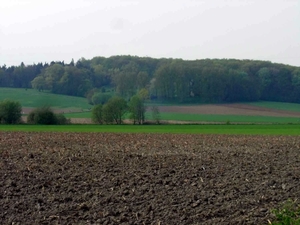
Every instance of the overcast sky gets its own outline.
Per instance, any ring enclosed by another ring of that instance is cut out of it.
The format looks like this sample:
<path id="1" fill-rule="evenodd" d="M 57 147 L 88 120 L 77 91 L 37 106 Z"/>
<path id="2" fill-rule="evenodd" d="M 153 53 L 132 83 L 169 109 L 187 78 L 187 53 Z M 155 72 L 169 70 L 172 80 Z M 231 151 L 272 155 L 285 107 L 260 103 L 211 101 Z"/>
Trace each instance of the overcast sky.
<path id="1" fill-rule="evenodd" d="M 218 58 L 255 59 L 300 66 L 300 0 L 0 0 L 0 65 L 18 65 L 23 61 L 26 65 L 40 62 L 63 61 L 69 63 L 73 57 L 75 61 L 82 57 L 90 59 L 96 56 L 128 55 L 191 59 Z"/>

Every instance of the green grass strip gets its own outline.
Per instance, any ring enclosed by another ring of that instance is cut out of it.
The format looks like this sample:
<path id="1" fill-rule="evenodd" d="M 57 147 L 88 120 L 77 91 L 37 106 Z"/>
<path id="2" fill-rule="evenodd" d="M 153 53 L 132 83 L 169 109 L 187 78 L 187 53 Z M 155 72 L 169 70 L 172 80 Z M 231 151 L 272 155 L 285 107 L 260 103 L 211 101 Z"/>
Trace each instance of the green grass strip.
<path id="1" fill-rule="evenodd" d="M 83 119 L 87 118 L 88 119 L 92 117 L 92 114 L 90 110 L 89 112 L 73 113 L 64 113 L 64 116 L 67 118 L 85 118 Z"/>
<path id="2" fill-rule="evenodd" d="M 257 116 L 235 115 L 223 115 L 201 114 L 194 114 L 172 113 L 160 113 L 160 116 L 161 120 L 187 121 L 204 122 L 219 122 L 224 123 L 228 122 L 237 123 L 283 123 L 281 124 L 291 123 L 295 124 L 300 122 L 300 118 L 294 117 L 283 117 L 261 116 Z M 152 117 L 151 112 L 147 112 L 146 115 L 146 119 L 151 119 Z"/>
<path id="3" fill-rule="evenodd" d="M 7 131 L 39 132 L 98 132 L 121 133 L 170 133 L 193 134 L 229 134 L 252 135 L 300 135 L 300 125 L 55 125 L 57 126 L 51 125 L 0 125 L 0 131 L 4 132 Z"/>
<path id="4" fill-rule="evenodd" d="M 273 109 L 283 110 L 288 111 L 300 112 L 300 104 L 295 103 L 279 102 L 278 102 L 261 101 L 257 102 L 247 103 L 247 104 L 255 106 L 268 108 Z"/>

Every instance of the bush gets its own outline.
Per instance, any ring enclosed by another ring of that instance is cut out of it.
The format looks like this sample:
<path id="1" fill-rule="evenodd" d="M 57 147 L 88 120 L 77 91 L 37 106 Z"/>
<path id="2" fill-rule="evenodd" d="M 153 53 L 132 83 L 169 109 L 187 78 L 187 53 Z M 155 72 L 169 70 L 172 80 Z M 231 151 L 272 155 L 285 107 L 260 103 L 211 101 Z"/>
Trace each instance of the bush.
<path id="1" fill-rule="evenodd" d="M 103 122 L 107 124 L 112 124 L 114 122 L 114 118 L 112 113 L 114 109 L 112 108 L 110 104 L 105 104 L 104 106 L 103 104 L 102 111 Z"/>
<path id="2" fill-rule="evenodd" d="M 60 113 L 61 114 L 55 114 L 57 123 L 57 125 L 62 125 L 69 124 L 71 123 L 70 119 L 67 119 L 64 115 Z"/>
<path id="3" fill-rule="evenodd" d="M 16 101 L 9 100 L 5 100 L 1 102 L 0 103 L 0 123 L 5 124 L 16 124 L 21 122 L 21 116 L 22 108 L 20 103 Z"/>
<path id="4" fill-rule="evenodd" d="M 92 121 L 95 123 L 102 124 L 103 122 L 103 116 L 102 105 L 100 104 L 96 105 L 92 108 Z"/>
<path id="5" fill-rule="evenodd" d="M 48 125 L 57 125 L 68 124 L 71 122 L 62 114 L 57 114 L 57 115 L 48 107 L 40 107 L 42 108 L 37 108 L 31 112 L 29 114 L 27 118 L 27 123 L 33 124 Z"/>

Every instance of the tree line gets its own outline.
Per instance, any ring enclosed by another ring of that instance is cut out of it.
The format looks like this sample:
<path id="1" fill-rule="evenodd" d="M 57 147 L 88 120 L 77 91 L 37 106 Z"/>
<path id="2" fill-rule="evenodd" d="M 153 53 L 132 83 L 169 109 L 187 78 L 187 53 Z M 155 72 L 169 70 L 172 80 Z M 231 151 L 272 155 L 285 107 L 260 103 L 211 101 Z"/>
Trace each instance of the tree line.
<path id="1" fill-rule="evenodd" d="M 0 67 L 0 87 L 33 88 L 42 91 L 49 91 L 53 93 L 86 97 L 91 104 L 105 103 L 114 93 L 128 100 L 142 90 L 148 92 L 151 99 L 170 102 L 211 103 L 243 102 L 260 100 L 269 101 L 295 102 L 300 104 L 300 67 L 296 67 L 282 64 L 272 63 L 268 61 L 224 59 L 183 60 L 179 59 L 156 59 L 148 57 L 126 56 L 114 56 L 109 58 L 101 57 L 95 57 L 89 60 L 82 58 L 75 63 L 73 59 L 70 63 L 59 62 L 41 63 L 31 65 L 7 66 Z"/>
<path id="2" fill-rule="evenodd" d="M 95 105 L 92 109 L 92 119 L 94 123 L 101 124 L 123 124 L 124 116 L 129 113 L 129 119 L 135 124 L 142 124 L 145 122 L 145 118 L 146 106 L 145 108 L 144 100 L 142 96 L 135 95 L 131 97 L 129 103 L 123 98 L 119 96 L 114 96 L 107 101 L 104 105 L 100 104 Z M 72 122 L 65 117 L 63 113 L 57 114 L 49 107 L 39 107 L 31 111 L 27 116 L 27 123 L 30 124 L 55 125 L 62 125 L 69 124 Z M 21 104 L 17 101 L 11 100 L 0 101 L 0 124 L 18 124 L 23 123 L 22 118 L 22 108 Z M 155 123 L 159 123 L 158 111 L 153 111 L 153 119 Z"/>
<path id="3" fill-rule="evenodd" d="M 95 105 L 92 109 L 92 119 L 94 123 L 103 124 L 122 124 L 125 116 L 129 112 L 129 117 L 133 122 L 133 124 L 143 124 L 145 121 L 145 116 L 146 108 L 144 103 L 144 99 L 137 95 L 131 96 L 131 100 L 127 103 L 125 99 L 119 96 L 115 96 L 109 99 L 104 105 L 100 104 Z"/>

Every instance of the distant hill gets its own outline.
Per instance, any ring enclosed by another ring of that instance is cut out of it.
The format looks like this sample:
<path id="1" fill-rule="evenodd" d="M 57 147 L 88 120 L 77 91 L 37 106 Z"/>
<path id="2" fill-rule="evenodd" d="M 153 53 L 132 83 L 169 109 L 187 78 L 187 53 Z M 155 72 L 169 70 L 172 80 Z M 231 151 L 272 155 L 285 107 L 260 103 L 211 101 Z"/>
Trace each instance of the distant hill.
<path id="1" fill-rule="evenodd" d="M 34 108 L 44 106 L 48 106 L 54 109 L 65 111 L 82 111 L 87 110 L 92 107 L 87 102 L 86 98 L 70 96 L 64 95 L 54 94 L 46 92 L 41 92 L 33 89 L 13 88 L 0 88 L 0 101 L 5 99 L 9 99 L 19 101 L 24 108 Z"/>
<path id="2" fill-rule="evenodd" d="M 73 61 L 67 64 L 63 62 L 40 63 L 32 65 L 26 65 L 22 63 L 18 66 L 0 67 L 0 87 L 31 88 L 41 91 L 47 91 L 51 93 L 74 96 L 87 97 L 90 102 L 94 95 L 111 91 L 127 99 L 142 89 L 148 90 L 150 98 L 164 102 L 181 103 L 228 103 L 262 101 L 292 102 L 300 104 L 300 67 L 298 67 L 258 60 L 218 59 L 212 59 L 190 60 L 142 57 L 134 56 L 113 56 L 108 58 L 102 57 L 96 57 L 89 59 L 82 58 L 76 62 Z"/>

